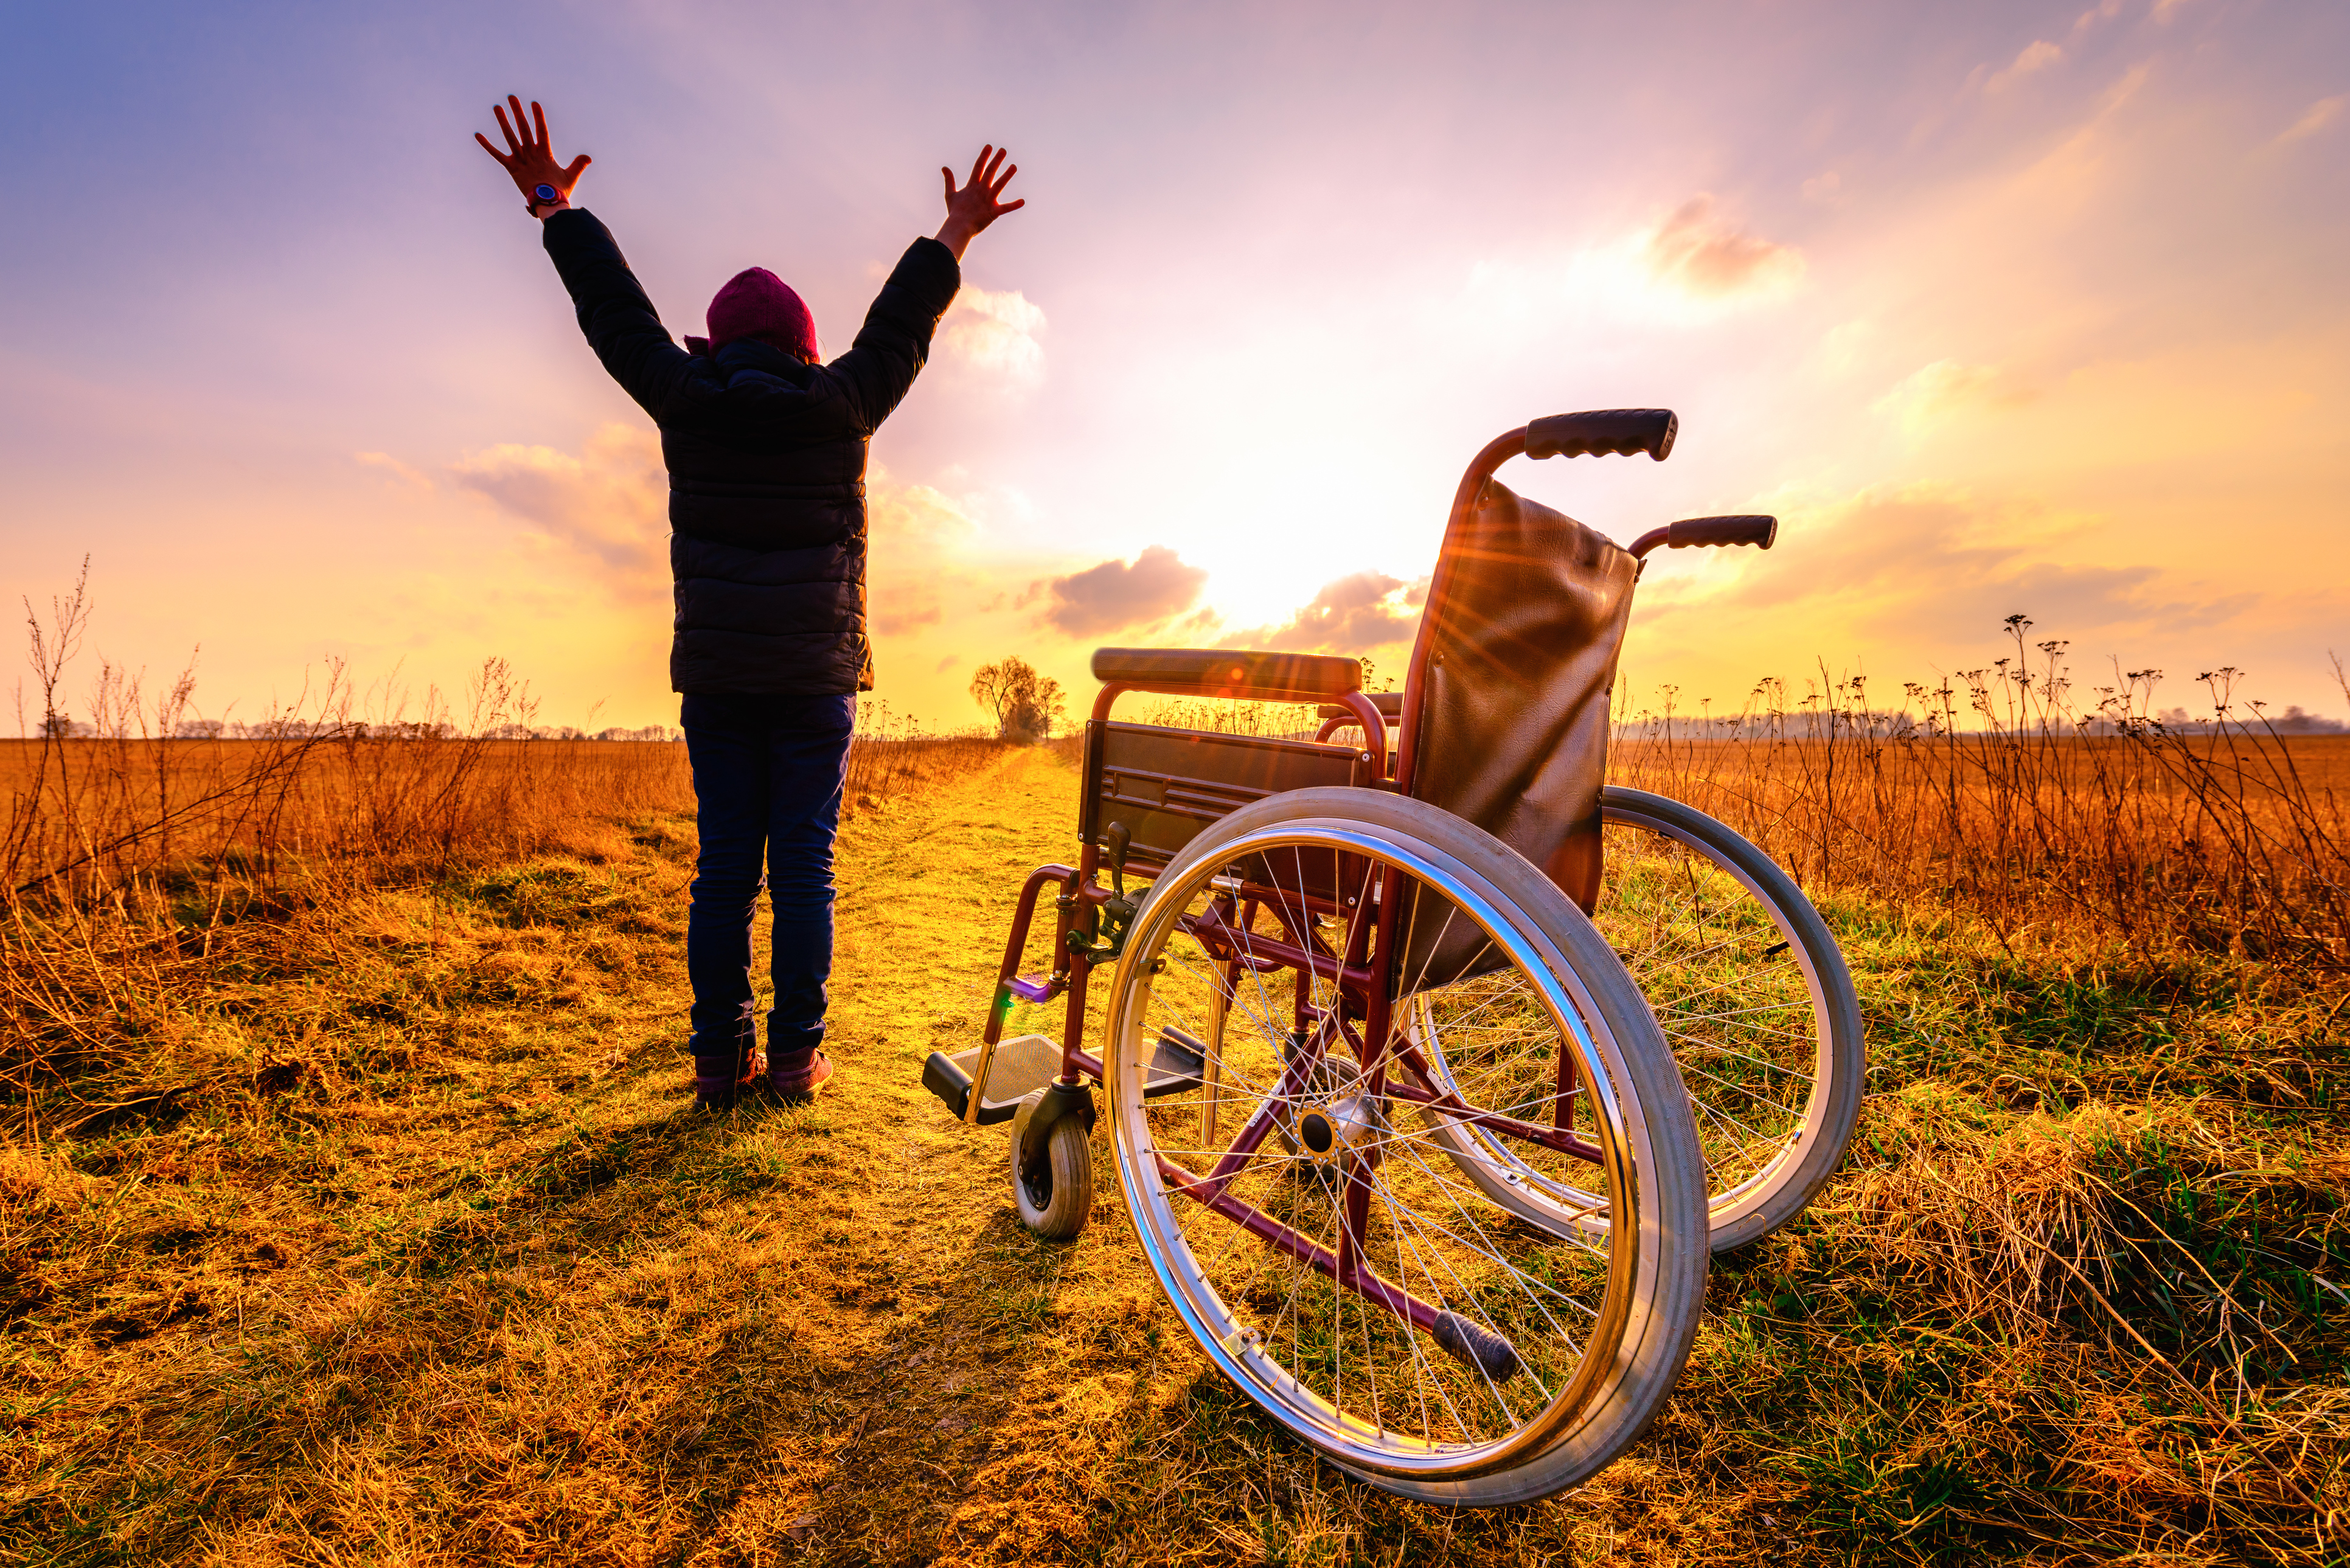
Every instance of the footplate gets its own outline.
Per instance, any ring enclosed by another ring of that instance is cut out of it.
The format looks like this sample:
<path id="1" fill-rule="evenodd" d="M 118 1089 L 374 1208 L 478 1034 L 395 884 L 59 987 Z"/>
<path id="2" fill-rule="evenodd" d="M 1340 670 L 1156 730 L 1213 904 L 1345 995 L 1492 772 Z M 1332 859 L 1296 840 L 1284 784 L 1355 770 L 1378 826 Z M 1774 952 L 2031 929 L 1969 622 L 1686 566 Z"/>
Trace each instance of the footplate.
<path id="1" fill-rule="evenodd" d="M 1033 1034 L 1003 1041 L 996 1047 L 975 1121 L 981 1125 L 995 1125 L 1012 1120 L 1022 1098 L 1057 1078 L 1063 1066 L 1061 1047 L 1045 1035 Z M 1161 1031 L 1144 1090 L 1147 1098 L 1200 1087 L 1206 1053 L 1203 1043 L 1170 1026 Z M 951 1055 L 933 1051 L 925 1061 L 921 1083 L 960 1120 L 965 1119 L 973 1077 L 986 1047 L 975 1046 Z"/>
<path id="2" fill-rule="evenodd" d="M 1003 1041 L 995 1047 L 987 1085 L 974 1120 L 983 1126 L 1009 1122 L 1016 1113 L 1021 1098 L 1057 1078 L 1062 1068 L 1061 1046 L 1043 1034 L 1032 1034 Z M 933 1051 L 927 1058 L 921 1082 L 960 1121 L 966 1118 L 972 1079 L 986 1047 L 975 1046 L 951 1055 Z"/>

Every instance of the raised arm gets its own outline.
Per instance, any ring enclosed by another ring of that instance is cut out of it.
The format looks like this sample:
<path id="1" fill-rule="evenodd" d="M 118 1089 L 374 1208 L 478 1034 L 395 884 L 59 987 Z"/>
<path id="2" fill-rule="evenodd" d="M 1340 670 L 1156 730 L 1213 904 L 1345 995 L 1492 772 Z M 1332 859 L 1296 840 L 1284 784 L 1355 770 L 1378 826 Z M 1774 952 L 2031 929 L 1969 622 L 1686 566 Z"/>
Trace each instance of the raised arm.
<path id="1" fill-rule="evenodd" d="M 959 263 L 971 240 L 1002 215 L 1024 206 L 1025 201 L 1002 202 L 1000 196 L 1017 169 L 1006 164 L 1007 152 L 990 145 L 974 161 L 968 182 L 959 188 L 950 169 L 941 169 L 948 217 L 933 240 L 917 240 L 902 258 L 873 304 L 850 350 L 829 367 L 848 385 L 860 421 L 868 431 L 877 428 L 905 396 L 926 360 L 935 326 L 960 287 Z"/>
<path id="2" fill-rule="evenodd" d="M 545 228 L 544 244 L 572 298 L 582 331 L 599 360 L 625 390 L 658 421 L 675 413 L 680 400 L 709 389 L 697 376 L 692 358 L 675 344 L 609 233 L 590 213 L 570 207 L 569 197 L 591 160 L 583 153 L 567 165 L 558 164 L 553 155 L 544 109 L 533 101 L 527 120 L 518 98 L 509 96 L 512 121 L 504 108 L 493 109 L 510 150 L 504 154 L 478 131 L 475 140 L 505 169 Z"/>

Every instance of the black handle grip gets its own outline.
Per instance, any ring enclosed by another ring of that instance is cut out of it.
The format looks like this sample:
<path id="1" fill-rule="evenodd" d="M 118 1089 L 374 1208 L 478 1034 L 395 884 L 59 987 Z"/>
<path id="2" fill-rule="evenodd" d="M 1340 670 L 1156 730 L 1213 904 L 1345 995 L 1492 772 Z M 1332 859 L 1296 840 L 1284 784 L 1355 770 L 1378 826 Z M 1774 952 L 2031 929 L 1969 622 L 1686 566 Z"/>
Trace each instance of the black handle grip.
<path id="1" fill-rule="evenodd" d="M 1667 526 L 1665 542 L 1669 547 L 1755 545 L 1766 550 L 1774 544 L 1777 523 L 1775 516 L 1746 514 L 1713 516 L 1678 521 Z"/>
<path id="2" fill-rule="evenodd" d="M 1534 421 L 1527 425 L 1525 452 L 1529 458 L 1647 452 L 1656 461 L 1663 461 L 1669 453 L 1678 431 L 1677 415 L 1668 410 L 1611 410 L 1570 413 Z"/>

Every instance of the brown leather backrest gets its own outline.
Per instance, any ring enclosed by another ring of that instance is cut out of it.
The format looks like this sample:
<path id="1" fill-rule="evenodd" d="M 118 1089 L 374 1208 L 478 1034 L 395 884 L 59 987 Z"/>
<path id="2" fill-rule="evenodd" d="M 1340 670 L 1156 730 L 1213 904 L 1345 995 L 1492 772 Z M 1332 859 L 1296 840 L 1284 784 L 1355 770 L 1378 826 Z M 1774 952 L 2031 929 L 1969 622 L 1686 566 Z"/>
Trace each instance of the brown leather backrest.
<path id="1" fill-rule="evenodd" d="M 1587 911 L 1595 905 L 1600 879 L 1599 795 L 1605 776 L 1610 696 L 1638 562 L 1630 554 L 1573 519 L 1489 481 L 1478 503 L 1457 518 L 1447 537 L 1420 633 L 1428 654 L 1411 794 L 1490 831 L 1544 871 Z"/>

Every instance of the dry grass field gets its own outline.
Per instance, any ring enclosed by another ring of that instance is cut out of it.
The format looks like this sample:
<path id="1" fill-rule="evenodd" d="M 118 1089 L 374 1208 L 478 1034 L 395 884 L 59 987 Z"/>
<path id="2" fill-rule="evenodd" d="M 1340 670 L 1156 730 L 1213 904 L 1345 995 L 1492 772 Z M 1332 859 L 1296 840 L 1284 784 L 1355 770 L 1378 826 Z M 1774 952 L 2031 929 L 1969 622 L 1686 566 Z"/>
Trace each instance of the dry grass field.
<path id="1" fill-rule="evenodd" d="M 270 742 L 224 742 L 142 794 L 155 753 L 74 742 L 78 822 L 26 824 L 0 936 L 9 1105 L 0 1195 L 0 1562 L 1510 1563 L 1799 1562 L 2339 1563 L 2350 1509 L 2350 1135 L 2338 852 L 2285 866 L 2282 836 L 2334 828 L 2342 743 L 2293 744 L 2300 805 L 2243 764 L 2159 805 L 2151 789 L 2083 805 L 2121 774 L 2079 751 L 2056 774 L 1932 771 L 1930 751 L 1703 750 L 1660 738 L 1618 750 L 1623 781 L 1696 795 L 1799 865 L 1850 955 L 1869 1028 L 1870 1090 L 1846 1169 L 1794 1226 L 1717 1264 L 1695 1356 L 1665 1416 L 1630 1456 L 1580 1491 L 1539 1506 L 1458 1515 L 1403 1504 L 1345 1480 L 1279 1437 L 1199 1358 L 1143 1267 L 1109 1179 L 1080 1240 L 1046 1244 L 1013 1220 L 1002 1137 L 956 1127 L 916 1083 L 925 1053 L 974 1040 L 1018 877 L 1070 851 L 1076 775 L 1061 749 L 867 753 L 868 804 L 845 827 L 834 1045 L 845 1077 L 813 1108 L 691 1114 L 681 943 L 693 834 L 675 745 L 483 745 L 454 791 L 457 740 L 308 755 L 278 811 L 192 813 L 109 850 L 107 840 L 251 770 Z M 2131 898 L 2074 891 L 2128 865 L 2130 820 L 2204 844 Z M 381 799 L 442 800 L 444 814 L 373 810 Z M 2227 921 L 2177 916 L 2229 898 Z"/>
<path id="2" fill-rule="evenodd" d="M 321 878 L 377 884 L 441 874 L 460 864 L 520 856 L 597 840 L 610 819 L 691 808 L 691 771 L 682 743 L 574 741 L 536 742 L 367 732 L 362 725 L 249 740 L 157 741 L 133 737 L 58 742 L 0 739 L 0 798 L 11 802 L 0 838 L 0 872 L 17 897 L 67 891 L 83 901 L 155 898 L 183 903 L 200 879 L 211 903 Z M 978 737 L 859 736 L 852 744 L 845 809 L 879 808 L 937 774 L 978 766 L 1001 746 Z"/>
<path id="3" fill-rule="evenodd" d="M 924 1051 L 970 1035 L 1016 874 L 1065 850 L 1075 782 L 1066 763 L 1030 752 L 850 824 L 837 1038 L 848 1079 L 816 1109 L 699 1120 L 685 1112 L 677 938 L 691 829 L 673 813 L 582 828 L 572 844 L 236 924 L 202 969 L 136 994 L 86 996 L 73 1022 L 108 1058 L 26 1106 L 0 1183 L 7 1328 L 0 1546 L 10 1561 L 1019 1561 L 1379 1562 L 1805 1560 L 2324 1561 L 2345 1493 L 2338 1207 L 2350 1161 L 2335 1120 L 2341 995 L 2265 1000 L 2218 959 L 2199 998 L 2020 965 L 1979 930 L 1834 899 L 1869 1007 L 1876 1083 L 1850 1169 L 1801 1225 L 1720 1267 L 1698 1357 L 1661 1426 L 1632 1458 L 1571 1499 L 1491 1515 L 1443 1516 L 1354 1488 L 1268 1433 L 1195 1356 L 1139 1267 L 1112 1196 L 1077 1243 L 1038 1243 L 1011 1222 L 999 1137 L 955 1128 L 913 1084 Z"/>
<path id="4" fill-rule="evenodd" d="M 2277 736 L 2251 726 L 2224 731 L 2086 738 L 2045 733 L 1870 734 L 1681 741 L 1638 733 L 1613 749 L 1612 779 L 1686 800 L 1735 826 L 1808 881 L 1866 888 L 1894 900 L 1958 901 L 2002 933 L 2037 931 L 2039 945 L 2120 944 L 2144 959 L 2184 950 L 2251 952 L 2288 969 L 2338 972 L 2350 955 L 2340 939 L 2350 919 L 2350 736 Z"/>

